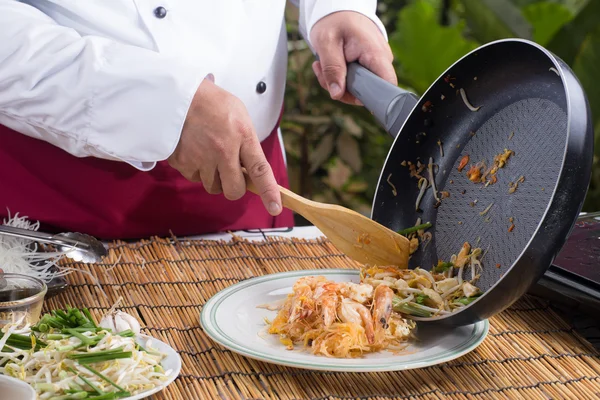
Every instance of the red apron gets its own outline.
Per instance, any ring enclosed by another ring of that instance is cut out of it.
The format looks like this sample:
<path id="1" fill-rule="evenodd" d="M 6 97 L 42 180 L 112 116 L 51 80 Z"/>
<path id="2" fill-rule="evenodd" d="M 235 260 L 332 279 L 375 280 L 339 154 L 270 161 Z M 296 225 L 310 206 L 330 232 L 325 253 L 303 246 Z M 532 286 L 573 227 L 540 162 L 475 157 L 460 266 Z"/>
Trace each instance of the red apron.
<path id="1" fill-rule="evenodd" d="M 170 167 L 166 161 L 159 162 L 153 170 L 144 173 L 125 163 L 105 160 L 92 157 L 78 158 L 46 142 L 28 137 L 0 125 L 0 218 L 6 217 L 9 209 L 12 215 L 17 212 L 33 221 L 39 220 L 41 224 L 40 230 L 50 232 L 83 232 L 102 239 L 124 239 L 145 238 L 153 235 L 166 236 L 173 234 L 179 236 L 234 230 L 285 227 L 293 226 L 292 213 L 286 209 L 277 217 L 270 216 L 258 196 L 248 193 L 239 201 L 229 201 L 222 195 L 209 195 L 199 183 L 189 182 L 177 171 Z M 283 186 L 288 187 L 287 172 L 276 128 L 262 144 L 263 151 L 271 165 L 278 183 Z"/>

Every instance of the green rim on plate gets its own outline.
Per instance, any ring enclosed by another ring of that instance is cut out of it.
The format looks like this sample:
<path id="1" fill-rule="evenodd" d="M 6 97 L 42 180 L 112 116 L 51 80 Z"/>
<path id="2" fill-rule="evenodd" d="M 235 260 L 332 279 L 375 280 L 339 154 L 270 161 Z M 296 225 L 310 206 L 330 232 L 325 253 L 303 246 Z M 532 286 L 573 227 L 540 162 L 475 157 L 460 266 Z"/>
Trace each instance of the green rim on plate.
<path id="1" fill-rule="evenodd" d="M 274 356 L 263 351 L 259 348 L 250 348 L 226 333 L 218 323 L 216 316 L 222 303 L 227 299 L 245 289 L 268 282 L 272 283 L 279 280 L 316 275 L 329 276 L 334 275 L 351 278 L 359 277 L 359 270 L 333 269 L 330 270 L 307 270 L 277 273 L 258 277 L 239 282 L 220 291 L 208 300 L 201 311 L 201 324 L 204 332 L 216 342 L 236 353 L 258 360 L 283 365 L 299 368 L 319 370 L 364 372 L 375 371 L 389 371 L 419 368 L 438 364 L 455 359 L 475 349 L 485 338 L 489 330 L 489 322 L 485 320 L 472 325 L 472 330 L 455 346 L 433 356 L 417 360 L 403 360 L 399 362 L 395 360 L 381 360 L 381 363 L 369 365 L 358 365 L 342 364 L 334 359 L 318 356 L 314 356 L 314 361 L 297 361 L 285 356 Z"/>

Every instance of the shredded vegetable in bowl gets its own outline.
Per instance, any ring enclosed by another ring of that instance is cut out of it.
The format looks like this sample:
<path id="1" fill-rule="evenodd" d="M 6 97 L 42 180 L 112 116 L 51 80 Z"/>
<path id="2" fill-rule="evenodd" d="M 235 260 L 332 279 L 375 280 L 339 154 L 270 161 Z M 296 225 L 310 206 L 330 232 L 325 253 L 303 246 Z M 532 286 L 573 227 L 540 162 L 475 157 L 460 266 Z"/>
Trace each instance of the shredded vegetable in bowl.
<path id="1" fill-rule="evenodd" d="M 99 400 L 111 400 L 135 395 L 159 386 L 168 379 L 171 371 L 164 371 L 160 363 L 166 356 L 151 348 L 151 339 L 142 347 L 136 340 L 135 334 L 129 329 L 117 333 L 97 325 L 88 311 L 70 308 L 65 311 L 57 310 L 43 316 L 39 323 L 34 326 L 18 331 L 12 326 L 6 326 L 0 336 L 0 373 L 20 379 L 28 383 L 35 389 L 39 399 L 44 400 L 82 399 Z"/>
<path id="2" fill-rule="evenodd" d="M 288 295 L 283 304 L 276 307 L 278 313 L 274 321 L 267 321 L 268 333 L 279 335 L 279 341 L 291 351 L 297 343 L 316 355 L 343 358 L 361 356 L 368 353 L 386 350 L 398 351 L 406 348 L 413 337 L 413 331 L 416 325 L 409 317 L 432 317 L 448 314 L 467 306 L 478 298 L 482 293 L 475 285 L 482 271 L 481 257 L 482 253 L 480 248 L 473 249 L 465 242 L 459 253 L 446 262 L 441 261 L 430 271 L 420 268 L 410 269 L 400 269 L 394 266 L 380 267 L 362 266 L 360 273 L 360 283 L 328 281 L 324 276 L 303 277 L 294 284 L 292 293 Z M 406 233 L 413 233 L 429 226 L 417 226 Z"/>

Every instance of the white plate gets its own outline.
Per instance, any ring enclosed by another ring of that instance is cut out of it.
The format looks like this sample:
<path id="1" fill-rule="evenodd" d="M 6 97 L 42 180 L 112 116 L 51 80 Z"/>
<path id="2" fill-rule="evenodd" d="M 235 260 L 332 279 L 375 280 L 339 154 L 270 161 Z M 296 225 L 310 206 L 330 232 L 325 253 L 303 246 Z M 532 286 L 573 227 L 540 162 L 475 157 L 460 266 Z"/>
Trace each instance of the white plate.
<path id="1" fill-rule="evenodd" d="M 165 371 L 171 370 L 170 374 L 167 380 L 160 385 L 150 390 L 134 395 L 119 400 L 137 400 L 146 398 L 164 389 L 176 379 L 180 372 L 182 364 L 179 354 L 171 347 L 167 344 L 155 338 L 145 335 L 138 335 L 135 342 L 144 347 L 148 347 L 148 341 L 151 341 L 151 345 L 152 349 L 157 351 L 166 355 L 161 364 Z M 36 398 L 36 394 L 32 387 L 23 381 L 0 374 L 0 391 L 5 394 L 7 390 L 13 390 L 15 394 L 5 398 L 14 400 L 32 400 Z M 17 392 L 21 397 L 16 398 Z M 5 399 L 1 394 L 0 399 Z"/>
<path id="2" fill-rule="evenodd" d="M 123 398 L 120 400 L 137 400 L 146 398 L 164 389 L 176 379 L 180 372 L 182 365 L 180 356 L 171 346 L 151 336 L 141 334 L 137 336 L 136 341 L 141 346 L 146 348 L 148 341 L 150 341 L 152 349 L 157 351 L 166 355 L 166 357 L 162 360 L 161 365 L 165 371 L 171 370 L 170 374 L 167 380 L 160 385 L 152 389 L 129 397 Z"/>
<path id="3" fill-rule="evenodd" d="M 336 270 L 310 270 L 280 273 L 263 276 L 240 282 L 221 291 L 211 298 L 202 309 L 201 324 L 204 330 L 213 340 L 235 352 L 248 357 L 266 362 L 300 368 L 317 370 L 357 372 L 390 371 L 427 367 L 455 359 L 475 349 L 485 338 L 489 329 L 488 320 L 476 324 L 457 328 L 431 327 L 418 327 L 417 340 L 399 355 L 387 351 L 369 354 L 361 358 L 353 359 L 339 359 L 313 355 L 297 346 L 294 350 L 286 350 L 275 335 L 269 335 L 265 330 L 265 317 L 272 320 L 277 313 L 256 306 L 276 302 L 291 293 L 293 284 L 302 276 L 321 275 L 333 281 L 346 281 L 359 282 L 358 270 Z"/>

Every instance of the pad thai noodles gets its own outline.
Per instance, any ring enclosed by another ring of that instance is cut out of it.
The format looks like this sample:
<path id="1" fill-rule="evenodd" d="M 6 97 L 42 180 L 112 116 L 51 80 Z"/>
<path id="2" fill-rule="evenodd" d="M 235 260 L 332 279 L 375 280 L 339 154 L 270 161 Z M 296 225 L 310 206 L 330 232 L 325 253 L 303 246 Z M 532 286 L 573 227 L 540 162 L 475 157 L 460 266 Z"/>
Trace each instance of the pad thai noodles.
<path id="1" fill-rule="evenodd" d="M 393 266 L 381 267 L 362 266 L 360 273 L 360 283 L 331 281 L 322 276 L 309 276 L 299 279 L 279 309 L 274 321 L 268 321 L 268 333 L 279 335 L 279 341 L 291 351 L 295 345 L 301 345 L 315 355 L 341 358 L 354 357 L 383 350 L 399 351 L 405 348 L 413 337 L 413 331 L 417 324 L 409 317 L 432 317 L 447 314 L 466 306 L 478 298 L 481 292 L 475 285 L 482 270 L 480 258 L 482 253 L 480 248 L 472 249 L 469 243 L 465 243 L 457 255 L 453 255 L 448 263 L 441 261 L 430 271 L 418 267 L 413 270 L 397 268 Z"/>

